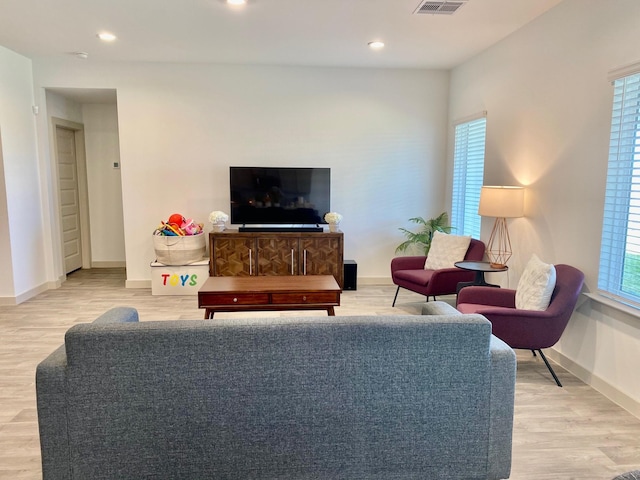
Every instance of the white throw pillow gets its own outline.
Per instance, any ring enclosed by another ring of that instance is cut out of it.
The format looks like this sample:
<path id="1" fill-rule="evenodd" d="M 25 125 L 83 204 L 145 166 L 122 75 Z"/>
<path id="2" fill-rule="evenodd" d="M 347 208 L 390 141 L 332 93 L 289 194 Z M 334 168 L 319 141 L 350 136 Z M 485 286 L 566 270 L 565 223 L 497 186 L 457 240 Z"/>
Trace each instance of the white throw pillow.
<path id="1" fill-rule="evenodd" d="M 534 310 L 542 311 L 547 309 L 556 283 L 556 271 L 554 265 L 544 263 L 534 254 L 527 264 L 517 286 L 515 298 L 515 305 L 517 309 Z"/>
<path id="2" fill-rule="evenodd" d="M 469 247 L 471 237 L 446 234 L 439 231 L 435 231 L 432 240 L 431 246 L 426 260 L 424 265 L 424 269 L 429 270 L 436 270 L 454 267 L 454 263 L 463 260 Z"/>

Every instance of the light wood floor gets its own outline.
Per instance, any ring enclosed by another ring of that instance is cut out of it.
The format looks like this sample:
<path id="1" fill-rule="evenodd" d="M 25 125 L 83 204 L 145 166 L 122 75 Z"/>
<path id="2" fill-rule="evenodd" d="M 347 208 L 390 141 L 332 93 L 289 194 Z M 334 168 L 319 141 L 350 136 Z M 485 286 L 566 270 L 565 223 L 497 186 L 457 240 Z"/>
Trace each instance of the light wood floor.
<path id="1" fill-rule="evenodd" d="M 2 307 L 0 314 L 0 480 L 40 479 L 41 475 L 35 394 L 34 373 L 37 364 L 63 342 L 63 334 L 73 324 L 91 321 L 112 306 L 124 305 L 137 307 L 142 320 L 192 319 L 203 317 L 195 296 L 152 296 L 150 289 L 124 289 L 125 275 L 123 269 L 93 269 L 73 273 L 60 289 L 48 291 L 18 306 Z M 535 358 L 528 352 L 518 352 L 518 373 L 515 411 L 512 480 L 609 479 L 622 472 L 640 468 L 640 421 L 560 368 L 555 368 L 565 388 L 557 387 L 539 358 Z M 382 314 L 418 314 L 425 298 L 405 291 L 401 292 L 395 308 L 391 307 L 395 286 L 362 286 L 357 291 L 343 292 L 342 306 L 336 308 L 336 315 L 373 313 Z M 291 312 L 260 312 L 251 316 L 298 315 Z M 301 312 L 300 315 L 324 315 L 324 312 Z"/>

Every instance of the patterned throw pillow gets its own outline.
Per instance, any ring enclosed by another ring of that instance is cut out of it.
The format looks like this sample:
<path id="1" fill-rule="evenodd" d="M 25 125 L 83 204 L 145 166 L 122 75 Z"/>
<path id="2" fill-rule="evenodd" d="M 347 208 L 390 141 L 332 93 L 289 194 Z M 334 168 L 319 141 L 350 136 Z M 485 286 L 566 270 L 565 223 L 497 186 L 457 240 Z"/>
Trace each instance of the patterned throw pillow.
<path id="1" fill-rule="evenodd" d="M 469 247 L 471 236 L 462 236 L 447 234 L 437 231 L 433 235 L 430 250 L 424 265 L 424 270 L 436 270 L 454 267 L 454 263 L 463 260 Z"/>
<path id="2" fill-rule="evenodd" d="M 547 309 L 556 283 L 556 271 L 554 265 L 544 263 L 534 254 L 527 264 L 518 283 L 516 290 L 515 303 L 517 309 L 534 310 L 542 311 Z"/>

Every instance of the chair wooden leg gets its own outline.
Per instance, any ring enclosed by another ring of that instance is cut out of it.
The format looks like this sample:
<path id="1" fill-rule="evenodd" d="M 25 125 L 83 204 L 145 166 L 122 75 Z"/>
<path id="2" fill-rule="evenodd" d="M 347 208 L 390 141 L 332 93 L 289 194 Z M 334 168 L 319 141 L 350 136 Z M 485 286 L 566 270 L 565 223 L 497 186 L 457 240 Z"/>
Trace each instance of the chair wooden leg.
<path id="1" fill-rule="evenodd" d="M 398 286 L 396 291 L 392 305 L 392 307 L 395 307 L 396 300 L 399 292 L 400 286 Z"/>
<path id="2" fill-rule="evenodd" d="M 542 351 L 543 350 L 539 349 L 537 350 L 553 377 L 556 383 L 559 387 L 562 387 L 562 385 L 556 374 L 552 368 L 546 357 Z M 534 353 L 535 355 L 535 350 Z"/>

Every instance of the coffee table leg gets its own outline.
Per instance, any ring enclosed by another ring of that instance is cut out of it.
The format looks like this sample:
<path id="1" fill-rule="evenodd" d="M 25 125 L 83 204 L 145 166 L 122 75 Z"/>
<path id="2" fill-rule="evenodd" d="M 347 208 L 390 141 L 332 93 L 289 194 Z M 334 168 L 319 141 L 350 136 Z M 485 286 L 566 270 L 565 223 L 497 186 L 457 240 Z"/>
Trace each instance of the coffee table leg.
<path id="1" fill-rule="evenodd" d="M 211 309 L 207 308 L 205 308 L 204 320 L 205 319 L 209 319 L 213 318 L 214 313 Z"/>
<path id="2" fill-rule="evenodd" d="M 328 316 L 335 316 L 335 314 L 334 307 L 332 306 L 327 308 L 328 314 Z"/>

